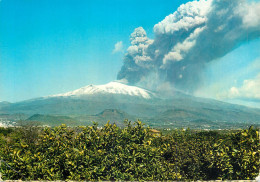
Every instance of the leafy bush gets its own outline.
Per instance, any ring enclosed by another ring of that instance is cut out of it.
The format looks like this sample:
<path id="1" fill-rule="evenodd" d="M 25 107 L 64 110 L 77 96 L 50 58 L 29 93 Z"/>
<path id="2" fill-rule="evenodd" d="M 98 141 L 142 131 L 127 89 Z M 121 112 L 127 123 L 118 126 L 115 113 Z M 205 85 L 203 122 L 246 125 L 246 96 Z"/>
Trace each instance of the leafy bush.
<path id="1" fill-rule="evenodd" d="M 129 122 L 125 128 L 121 129 L 114 124 L 107 123 L 102 129 L 98 128 L 96 123 L 91 126 L 71 128 L 64 125 L 53 128 L 17 128 L 13 132 L 1 137 L 4 144 L 0 148 L 0 157 L 7 163 L 2 163 L 1 170 L 4 179 L 47 180 L 140 180 L 196 180 L 201 179 L 205 180 L 216 179 L 252 179 L 257 176 L 260 165 L 259 158 L 259 134 L 256 129 L 252 128 L 234 133 L 220 134 L 216 132 L 199 132 L 176 130 L 166 135 L 156 135 L 139 121 L 132 124 Z"/>

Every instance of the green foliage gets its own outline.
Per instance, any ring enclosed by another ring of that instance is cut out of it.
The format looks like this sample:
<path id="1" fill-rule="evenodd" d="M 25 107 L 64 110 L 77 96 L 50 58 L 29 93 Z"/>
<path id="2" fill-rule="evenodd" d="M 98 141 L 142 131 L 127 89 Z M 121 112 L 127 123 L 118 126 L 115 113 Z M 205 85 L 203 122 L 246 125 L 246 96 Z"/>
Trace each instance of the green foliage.
<path id="1" fill-rule="evenodd" d="M 214 147 L 214 151 L 216 154 L 214 160 L 214 165 L 220 169 L 220 178 L 227 179 L 251 179 L 258 175 L 260 167 L 260 159 L 259 154 L 260 150 L 259 137 L 259 133 L 251 127 L 247 130 L 243 130 L 240 132 L 233 134 L 228 138 L 224 140 L 220 140 L 216 143 Z"/>
<path id="2" fill-rule="evenodd" d="M 4 135 L 5 136 L 6 136 L 12 132 L 13 131 L 12 128 L 1 128 L 0 126 L 0 134 Z"/>
<path id="3" fill-rule="evenodd" d="M 3 179 L 46 180 L 132 180 L 144 180 L 148 181 L 157 180 L 197 180 L 226 179 L 253 179 L 258 173 L 260 167 L 259 156 L 260 145 L 259 144 L 259 134 L 257 130 L 251 127 L 246 130 L 242 130 L 235 133 L 220 134 L 214 131 L 206 132 L 194 132 L 190 130 L 175 130 L 165 135 L 158 135 L 151 132 L 150 128 L 145 127 L 139 120 L 132 125 L 130 121 L 123 129 L 114 124 L 107 123 L 103 128 L 99 128 L 95 122 L 92 126 L 78 127 L 73 128 L 63 125 L 53 128 L 26 127 L 18 128 L 10 132 L 5 132 L 0 137 L 0 157 L 7 163 L 2 163 L 0 169 L 3 174 Z"/>

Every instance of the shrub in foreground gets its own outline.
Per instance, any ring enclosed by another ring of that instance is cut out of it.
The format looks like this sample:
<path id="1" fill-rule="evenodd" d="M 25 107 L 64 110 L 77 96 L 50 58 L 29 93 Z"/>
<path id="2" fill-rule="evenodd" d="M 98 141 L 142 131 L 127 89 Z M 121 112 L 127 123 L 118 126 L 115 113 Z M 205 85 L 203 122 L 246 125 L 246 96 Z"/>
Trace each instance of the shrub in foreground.
<path id="1" fill-rule="evenodd" d="M 0 170 L 1 170 L 4 179 L 48 180 L 141 180 L 196 180 L 201 179 L 205 180 L 216 179 L 254 179 L 258 174 L 258 170 L 260 166 L 259 155 L 260 146 L 259 141 L 259 132 L 255 129 L 251 128 L 234 133 L 220 134 L 216 132 L 197 132 L 176 130 L 166 135 L 155 135 L 139 121 L 133 124 L 129 123 L 123 130 L 114 124 L 107 123 L 103 128 L 99 129 L 95 123 L 91 126 L 71 128 L 64 125 L 53 128 L 34 128 L 33 139 L 27 131 L 33 131 L 22 128 L 15 130 L 7 136 L 2 136 L 0 146 L 0 157 L 7 163 L 2 163 Z"/>

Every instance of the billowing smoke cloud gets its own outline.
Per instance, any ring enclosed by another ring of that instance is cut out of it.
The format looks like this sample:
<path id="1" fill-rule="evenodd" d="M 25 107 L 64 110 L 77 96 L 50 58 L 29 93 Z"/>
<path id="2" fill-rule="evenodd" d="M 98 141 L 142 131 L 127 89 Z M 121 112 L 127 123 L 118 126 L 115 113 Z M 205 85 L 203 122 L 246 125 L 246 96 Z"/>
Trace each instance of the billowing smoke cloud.
<path id="1" fill-rule="evenodd" d="M 154 26 L 155 39 L 152 40 L 147 37 L 145 30 L 141 27 L 135 29 L 131 36 L 131 45 L 125 54 L 123 66 L 118 74 L 118 80 L 122 79 L 126 80 L 131 84 L 141 85 L 149 89 L 155 90 L 159 88 L 163 85 L 171 86 L 191 93 L 198 88 L 201 82 L 201 73 L 207 63 L 216 59 L 222 57 L 237 47 L 243 42 L 260 37 L 260 2 L 250 2 L 243 0 L 230 1 L 230 0 L 202 0 L 185 3 L 179 7 L 177 11 L 169 15 L 165 19 Z"/>

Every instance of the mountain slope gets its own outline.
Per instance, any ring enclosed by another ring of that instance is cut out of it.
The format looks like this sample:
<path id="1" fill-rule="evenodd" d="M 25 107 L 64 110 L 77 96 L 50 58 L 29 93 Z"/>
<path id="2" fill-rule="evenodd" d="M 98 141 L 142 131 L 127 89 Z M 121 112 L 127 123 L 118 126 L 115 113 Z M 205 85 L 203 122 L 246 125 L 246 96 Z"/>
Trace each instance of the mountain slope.
<path id="1" fill-rule="evenodd" d="M 11 104 L 10 102 L 2 101 L 0 103 L 0 108 L 8 106 Z"/>
<path id="2" fill-rule="evenodd" d="M 137 120 L 138 118 L 123 111 L 116 109 L 105 109 L 105 110 L 97 114 L 93 115 L 82 115 L 74 118 L 81 123 L 90 124 L 93 122 L 98 122 L 99 125 L 103 125 L 110 121 L 110 123 L 115 123 L 119 126 L 123 126 L 126 119 L 133 121 Z"/>
<path id="3" fill-rule="evenodd" d="M 67 116 L 61 116 L 45 115 L 39 114 L 35 114 L 31 116 L 25 121 L 37 121 L 46 125 L 52 126 L 59 125 L 63 123 L 65 123 L 69 125 L 76 125 L 77 122 L 72 118 Z"/>
<path id="4" fill-rule="evenodd" d="M 244 106 L 236 105 L 210 99 L 196 97 L 176 91 L 174 93 L 170 98 L 165 97 L 161 95 L 138 87 L 130 86 L 117 82 L 111 82 L 107 84 L 94 86 L 90 85 L 67 93 L 34 99 L 16 103 L 9 104 L 0 108 L 0 113 L 6 114 L 21 113 L 31 115 L 35 114 L 52 115 L 75 116 L 87 121 L 100 121 L 104 122 L 107 120 L 122 120 L 127 118 L 130 119 L 135 119 L 137 117 L 148 122 L 167 123 L 182 121 L 207 120 L 217 122 L 234 122 L 232 123 L 243 122 L 260 123 L 260 109 L 249 108 Z M 95 113 L 101 113 L 98 115 Z"/>
<path id="5" fill-rule="evenodd" d="M 73 91 L 62 94 L 59 94 L 51 96 L 49 97 L 61 97 L 59 96 L 65 97 L 69 97 L 67 96 L 73 97 L 77 97 L 88 96 L 104 94 L 108 94 L 125 95 L 139 97 L 147 99 L 149 99 L 156 95 L 155 94 L 145 89 L 140 88 L 133 86 L 126 85 L 122 83 L 114 81 L 112 82 L 107 83 L 109 84 L 101 85 L 89 85 Z"/>

